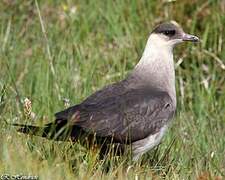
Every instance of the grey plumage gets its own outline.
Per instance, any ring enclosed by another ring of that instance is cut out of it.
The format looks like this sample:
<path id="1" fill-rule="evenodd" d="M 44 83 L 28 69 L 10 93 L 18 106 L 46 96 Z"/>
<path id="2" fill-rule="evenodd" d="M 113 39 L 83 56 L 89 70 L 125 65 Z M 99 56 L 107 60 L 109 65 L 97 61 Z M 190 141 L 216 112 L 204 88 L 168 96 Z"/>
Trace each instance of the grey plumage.
<path id="1" fill-rule="evenodd" d="M 56 119 L 71 119 L 71 122 L 80 127 L 86 131 L 96 133 L 97 136 L 101 136 L 105 137 L 112 136 L 114 137 L 114 141 L 122 143 L 127 143 L 136 141 L 144 138 L 151 134 L 153 134 L 158 131 L 161 127 L 165 125 L 172 116 L 175 110 L 172 105 L 172 101 L 168 93 L 161 91 L 149 89 L 146 87 L 135 89 L 128 89 L 125 87 L 123 87 L 123 80 L 122 82 L 109 86 L 93 95 L 79 105 L 74 110 L 74 107 L 68 109 L 62 112 L 56 114 Z M 78 121 L 73 115 L 76 112 L 80 113 Z M 70 117 L 67 116 L 70 114 Z"/>
<path id="2" fill-rule="evenodd" d="M 197 37 L 185 34 L 179 26 L 173 23 L 164 23 L 155 28 L 149 38 L 145 49 L 141 59 L 135 68 L 125 80 L 107 86 L 96 92 L 81 103 L 55 114 L 56 120 L 42 128 L 33 126 L 20 125 L 19 132 L 37 134 L 36 132 L 42 129 L 40 136 L 51 138 L 66 125 L 70 127 L 70 131 L 65 135 L 76 141 L 87 136 L 92 135 L 102 139 L 110 139 L 114 142 L 122 145 L 131 144 L 133 152 L 134 160 L 136 160 L 144 153 L 159 143 L 169 123 L 173 116 L 176 108 L 175 76 L 172 50 L 175 45 L 186 40 L 197 41 Z M 53 126 L 53 131 L 49 131 Z M 57 137 L 60 137 L 60 132 Z"/>

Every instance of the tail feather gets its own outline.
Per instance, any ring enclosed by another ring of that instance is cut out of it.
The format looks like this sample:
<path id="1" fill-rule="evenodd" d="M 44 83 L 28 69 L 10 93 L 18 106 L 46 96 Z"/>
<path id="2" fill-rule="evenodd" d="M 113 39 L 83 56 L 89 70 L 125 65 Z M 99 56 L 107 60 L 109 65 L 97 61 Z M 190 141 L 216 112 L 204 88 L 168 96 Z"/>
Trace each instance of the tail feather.
<path id="1" fill-rule="evenodd" d="M 89 146 L 87 147 L 91 146 L 96 143 L 96 144 L 100 145 L 101 150 L 100 151 L 100 157 L 103 157 L 109 153 L 112 149 L 110 145 L 112 142 L 112 138 L 110 137 L 99 137 L 94 134 L 91 133 L 91 134 L 85 131 L 80 127 L 75 125 L 71 126 L 68 125 L 66 120 L 55 120 L 57 121 L 44 125 L 43 127 L 30 125 L 18 124 L 11 124 L 14 126 L 19 127 L 17 130 L 18 132 L 31 135 L 38 136 L 57 141 L 66 141 L 71 140 L 74 142 L 78 141 L 77 140 L 84 145 Z M 114 153 L 118 155 L 123 153 L 124 149 L 123 145 L 118 144 L 114 147 L 113 145 L 113 149 L 116 151 Z"/>
<path id="2" fill-rule="evenodd" d="M 38 133 L 43 132 L 45 131 L 45 127 L 34 126 L 30 125 L 17 124 L 13 124 L 11 125 L 16 126 L 20 128 L 16 130 L 21 133 L 33 135 L 37 135 Z"/>
<path id="3" fill-rule="evenodd" d="M 56 122 L 50 123 L 43 126 L 44 127 L 30 125 L 18 124 L 11 124 L 20 128 L 16 130 L 21 133 L 27 134 L 44 137 L 48 139 L 50 139 L 62 141 L 68 140 L 70 138 L 73 140 L 78 137 L 80 130 L 78 127 L 70 126 L 67 123 L 67 121 L 58 121 Z"/>

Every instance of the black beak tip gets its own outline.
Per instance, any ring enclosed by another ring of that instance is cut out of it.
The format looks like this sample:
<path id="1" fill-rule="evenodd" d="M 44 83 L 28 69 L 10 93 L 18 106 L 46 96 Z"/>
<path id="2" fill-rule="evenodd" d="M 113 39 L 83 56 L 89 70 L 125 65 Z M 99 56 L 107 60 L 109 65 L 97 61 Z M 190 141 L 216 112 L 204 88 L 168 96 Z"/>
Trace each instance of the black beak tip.
<path id="1" fill-rule="evenodd" d="M 196 36 L 195 35 L 191 41 L 194 42 L 199 42 L 200 41 L 198 37 Z"/>
<path id="2" fill-rule="evenodd" d="M 186 41 L 195 42 L 195 43 L 200 41 L 198 37 L 193 35 L 185 34 L 183 37 L 183 41 Z"/>

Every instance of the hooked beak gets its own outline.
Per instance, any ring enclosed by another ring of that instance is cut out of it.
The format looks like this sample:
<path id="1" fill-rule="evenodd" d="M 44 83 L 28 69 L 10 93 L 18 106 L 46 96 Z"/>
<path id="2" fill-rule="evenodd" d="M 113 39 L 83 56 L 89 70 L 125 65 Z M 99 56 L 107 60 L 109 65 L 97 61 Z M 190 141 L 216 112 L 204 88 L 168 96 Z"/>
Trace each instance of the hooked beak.
<path id="1" fill-rule="evenodd" d="M 200 39 L 196 36 L 184 33 L 184 34 L 182 38 L 183 41 L 185 41 L 198 42 L 199 40 Z"/>

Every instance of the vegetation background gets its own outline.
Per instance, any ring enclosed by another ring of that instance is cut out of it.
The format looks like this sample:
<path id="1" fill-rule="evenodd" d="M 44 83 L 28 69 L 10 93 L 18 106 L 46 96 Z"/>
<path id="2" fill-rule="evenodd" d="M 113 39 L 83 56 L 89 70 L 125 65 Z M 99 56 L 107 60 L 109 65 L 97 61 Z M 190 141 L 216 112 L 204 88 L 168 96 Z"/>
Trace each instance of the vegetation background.
<path id="1" fill-rule="evenodd" d="M 0 174 L 7 174 L 38 175 L 40 179 L 145 179 L 223 179 L 225 174 L 225 27 L 225 0 L 220 0 L 164 0 L 160 1 L 140 0 L 115 0 L 111 1 L 95 0 L 63 0 L 18 1 L 14 0 L 1 0 L 0 5 L 0 145 Z M 15 128 L 10 126 L 9 123 L 24 123 L 41 125 L 52 120 L 55 112 L 63 109 L 69 105 L 76 104 L 92 93 L 105 85 L 124 78 L 135 65 L 141 56 L 148 36 L 153 27 L 162 21 L 174 20 L 180 23 L 186 32 L 198 35 L 202 42 L 196 45 L 186 43 L 175 49 L 176 71 L 176 85 L 178 101 L 178 107 L 175 119 L 162 144 L 147 154 L 137 163 L 132 163 L 129 157 L 108 157 L 103 160 L 98 160 L 98 150 L 89 150 L 79 145 L 68 142 L 57 142 L 49 141 L 39 137 L 32 137 L 17 133 Z"/>

